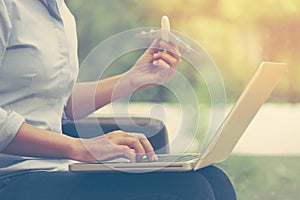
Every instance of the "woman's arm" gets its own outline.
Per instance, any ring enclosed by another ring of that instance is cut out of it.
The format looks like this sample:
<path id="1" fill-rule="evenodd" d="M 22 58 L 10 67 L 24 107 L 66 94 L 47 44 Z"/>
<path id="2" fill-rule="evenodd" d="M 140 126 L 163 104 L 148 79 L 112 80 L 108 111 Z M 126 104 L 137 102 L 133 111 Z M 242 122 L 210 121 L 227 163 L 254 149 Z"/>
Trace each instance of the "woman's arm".
<path id="1" fill-rule="evenodd" d="M 70 97 L 65 110 L 66 114 L 69 119 L 78 119 L 82 118 L 109 103 L 121 97 L 132 93 L 131 87 L 129 82 L 124 79 L 124 74 L 112 77 L 103 80 L 92 82 L 87 82 L 77 83 L 74 87 L 73 91 Z M 118 87 L 118 94 L 114 93 L 116 89 L 114 89 Z M 124 82 L 121 84 L 119 83 Z"/>
<path id="2" fill-rule="evenodd" d="M 157 159 L 154 153 L 154 151 L 149 141 L 143 134 L 131 133 L 126 133 L 122 131 L 115 131 L 98 137 L 87 139 L 74 138 L 64 135 L 40 129 L 25 123 L 23 123 L 15 137 L 12 141 L 1 153 L 16 155 L 49 158 L 64 158 L 87 162 L 90 162 L 99 160 L 103 160 L 120 156 L 128 158 L 131 162 L 141 159 L 145 154 L 151 162 Z"/>
<path id="3" fill-rule="evenodd" d="M 158 40 L 153 42 L 153 43 L 138 60 L 134 66 L 128 71 L 123 74 L 94 82 L 79 83 L 75 85 L 74 89 L 69 99 L 66 109 L 65 108 L 66 114 L 69 119 L 80 119 L 109 103 L 119 98 L 132 93 L 135 91 L 155 85 L 163 84 L 168 81 L 174 76 L 180 57 L 177 47 L 175 45 Z M 161 51 L 161 49 L 165 49 L 165 51 Z"/>
<path id="4" fill-rule="evenodd" d="M 41 157 L 56 158 L 67 158 L 71 157 L 73 149 L 72 149 L 76 139 L 65 135 L 52 132 L 40 129 L 30 125 L 26 123 L 23 123 L 17 133 L 15 137 L 12 141 L 2 152 L 3 153 L 25 156 Z"/>

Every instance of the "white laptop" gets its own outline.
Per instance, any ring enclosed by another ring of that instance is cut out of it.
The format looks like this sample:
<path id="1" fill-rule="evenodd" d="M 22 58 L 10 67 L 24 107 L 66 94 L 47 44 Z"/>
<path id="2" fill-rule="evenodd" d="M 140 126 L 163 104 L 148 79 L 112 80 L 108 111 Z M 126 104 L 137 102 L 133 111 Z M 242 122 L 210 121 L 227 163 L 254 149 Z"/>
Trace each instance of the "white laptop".
<path id="1" fill-rule="evenodd" d="M 148 161 L 134 163 L 126 162 L 122 162 L 117 160 L 104 162 L 88 163 L 75 163 L 69 165 L 69 170 L 73 172 L 82 172 L 86 171 L 93 172 L 110 172 L 115 171 L 136 172 L 159 171 L 185 171 L 196 170 L 217 163 L 221 162 L 227 159 L 233 150 L 238 141 L 260 108 L 267 99 L 278 82 L 283 75 L 288 65 L 281 63 L 263 62 L 261 64 L 235 104 L 213 137 L 200 155 L 178 155 L 166 154 L 158 155 L 158 161 L 152 162 L 146 162 Z"/>

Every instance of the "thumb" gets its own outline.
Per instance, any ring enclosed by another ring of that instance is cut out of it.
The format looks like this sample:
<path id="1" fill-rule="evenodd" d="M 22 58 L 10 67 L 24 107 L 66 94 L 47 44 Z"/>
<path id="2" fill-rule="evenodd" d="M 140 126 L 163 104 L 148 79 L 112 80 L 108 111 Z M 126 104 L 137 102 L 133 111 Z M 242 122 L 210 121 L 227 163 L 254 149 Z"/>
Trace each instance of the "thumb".
<path id="1" fill-rule="evenodd" d="M 152 54 L 158 52 L 160 48 L 160 41 L 162 40 L 158 39 L 155 39 L 150 46 L 145 52 L 145 53 Z"/>

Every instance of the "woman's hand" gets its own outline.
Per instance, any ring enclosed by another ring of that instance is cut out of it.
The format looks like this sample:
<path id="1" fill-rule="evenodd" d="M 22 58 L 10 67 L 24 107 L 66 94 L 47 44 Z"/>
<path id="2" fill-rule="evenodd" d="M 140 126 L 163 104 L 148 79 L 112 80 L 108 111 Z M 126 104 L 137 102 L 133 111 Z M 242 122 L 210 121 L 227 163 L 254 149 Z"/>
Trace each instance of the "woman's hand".
<path id="1" fill-rule="evenodd" d="M 148 140 L 145 135 L 137 133 L 129 133 L 121 131 L 115 131 L 98 137 L 87 139 L 77 139 L 77 144 L 75 147 L 75 151 L 71 157 L 72 159 L 85 162 L 89 162 L 98 161 L 122 157 L 128 158 L 131 162 L 135 162 L 142 159 L 145 154 L 149 161 L 154 161 L 158 159 L 155 154 L 152 146 Z"/>
<path id="2" fill-rule="evenodd" d="M 170 43 L 167 43 L 161 40 L 155 40 L 153 43 L 144 53 L 130 70 L 122 74 L 94 82 L 82 82 L 76 84 L 70 97 L 65 110 L 66 116 L 70 119 L 80 119 L 90 114 L 109 103 L 124 96 L 131 94 L 138 90 L 152 86 L 162 84 L 170 80 L 175 75 L 177 66 L 180 59 L 180 55 L 176 46 Z"/>
<path id="3" fill-rule="evenodd" d="M 177 66 L 180 59 L 180 55 L 177 47 L 171 43 L 167 43 L 161 40 L 155 40 L 152 44 L 144 53 L 138 60 L 134 66 L 125 74 L 125 77 L 130 79 L 131 86 L 134 91 L 138 89 L 146 88 L 155 85 L 159 85 L 164 83 L 168 81 L 175 75 Z"/>

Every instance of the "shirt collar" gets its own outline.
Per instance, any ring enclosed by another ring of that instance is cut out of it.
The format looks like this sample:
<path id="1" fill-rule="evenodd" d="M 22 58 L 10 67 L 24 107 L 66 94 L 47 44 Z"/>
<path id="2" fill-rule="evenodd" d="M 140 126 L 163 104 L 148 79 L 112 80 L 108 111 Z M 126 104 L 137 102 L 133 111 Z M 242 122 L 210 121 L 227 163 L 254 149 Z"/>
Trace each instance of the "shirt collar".
<path id="1" fill-rule="evenodd" d="M 64 0 L 40 0 L 47 8 L 50 14 L 54 17 L 60 20 L 61 20 L 61 17 L 60 8 L 64 2 Z"/>

